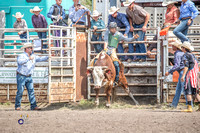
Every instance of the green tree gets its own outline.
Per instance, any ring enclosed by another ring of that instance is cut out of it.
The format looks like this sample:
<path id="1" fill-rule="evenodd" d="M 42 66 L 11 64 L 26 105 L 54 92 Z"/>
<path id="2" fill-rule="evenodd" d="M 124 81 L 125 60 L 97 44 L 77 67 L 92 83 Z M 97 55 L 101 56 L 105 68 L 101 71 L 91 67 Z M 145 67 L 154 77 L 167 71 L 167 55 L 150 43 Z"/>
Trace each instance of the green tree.
<path id="1" fill-rule="evenodd" d="M 81 4 L 85 6 L 89 9 L 90 9 L 91 12 L 92 8 L 92 0 L 80 0 Z"/>

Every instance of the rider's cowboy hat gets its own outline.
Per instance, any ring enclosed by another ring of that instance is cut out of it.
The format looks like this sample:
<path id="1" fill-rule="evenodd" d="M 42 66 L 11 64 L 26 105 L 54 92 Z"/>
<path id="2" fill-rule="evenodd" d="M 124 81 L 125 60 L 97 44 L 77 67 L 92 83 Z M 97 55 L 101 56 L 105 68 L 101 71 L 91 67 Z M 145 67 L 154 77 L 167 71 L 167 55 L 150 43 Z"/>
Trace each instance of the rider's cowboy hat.
<path id="1" fill-rule="evenodd" d="M 17 18 L 21 18 L 25 15 L 22 15 L 20 12 L 16 12 L 16 15 L 12 15 L 13 17 Z"/>
<path id="2" fill-rule="evenodd" d="M 177 1 L 164 1 L 162 4 L 162 6 L 167 6 L 171 4 L 178 3 Z"/>
<path id="3" fill-rule="evenodd" d="M 191 44 L 191 43 L 187 41 L 184 41 L 182 45 L 180 46 L 183 47 L 191 51 L 195 50 L 194 49 L 193 45 L 192 47 Z"/>
<path id="4" fill-rule="evenodd" d="M 128 6 L 134 2 L 136 1 L 134 0 L 126 0 L 126 2 L 123 2 L 124 7 L 125 6 Z"/>
<path id="5" fill-rule="evenodd" d="M 39 11 L 40 13 L 43 9 L 42 7 L 41 9 L 37 6 L 36 6 L 32 9 L 29 10 L 31 11 L 29 12 L 34 13 L 34 11 Z"/>
<path id="6" fill-rule="evenodd" d="M 23 47 L 20 48 L 23 49 L 30 47 L 34 47 L 35 46 L 31 43 L 24 43 Z"/>
<path id="7" fill-rule="evenodd" d="M 97 10 L 94 10 L 92 15 L 90 16 L 93 17 L 97 17 L 101 15 Z"/>
<path id="8" fill-rule="evenodd" d="M 111 15 L 120 10 L 121 9 L 114 7 L 116 6 L 112 6 L 109 11 L 110 16 Z"/>
<path id="9" fill-rule="evenodd" d="M 169 43 L 172 45 L 176 47 L 181 50 L 181 47 L 182 43 L 180 41 L 176 40 L 175 42 Z"/>

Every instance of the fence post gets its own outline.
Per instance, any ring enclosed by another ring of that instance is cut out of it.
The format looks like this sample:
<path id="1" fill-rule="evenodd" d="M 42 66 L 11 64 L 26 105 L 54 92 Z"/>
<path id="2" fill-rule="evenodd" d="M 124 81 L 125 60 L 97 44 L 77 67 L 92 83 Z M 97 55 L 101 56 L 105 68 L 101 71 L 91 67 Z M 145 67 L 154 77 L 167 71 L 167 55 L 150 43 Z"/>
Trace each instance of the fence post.
<path id="1" fill-rule="evenodd" d="M 161 65 L 160 61 L 161 62 L 160 58 L 161 60 L 160 55 L 160 41 L 161 43 L 160 38 L 160 33 L 159 35 L 160 31 L 160 27 L 159 26 L 157 30 L 158 30 L 157 34 L 158 32 L 157 37 L 157 102 L 159 105 L 160 101 L 160 96 L 161 96 L 160 92 L 161 94 L 160 79 L 161 74 L 160 71 L 160 63 Z"/>

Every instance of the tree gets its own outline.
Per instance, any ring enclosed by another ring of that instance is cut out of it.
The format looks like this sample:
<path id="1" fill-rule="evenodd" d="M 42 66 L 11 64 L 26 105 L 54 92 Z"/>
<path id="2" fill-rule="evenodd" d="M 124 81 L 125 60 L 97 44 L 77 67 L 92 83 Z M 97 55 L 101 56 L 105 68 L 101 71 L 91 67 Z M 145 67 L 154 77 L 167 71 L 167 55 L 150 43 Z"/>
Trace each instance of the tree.
<path id="1" fill-rule="evenodd" d="M 85 6 L 89 9 L 90 9 L 91 12 L 92 8 L 92 0 L 80 0 L 81 4 Z"/>

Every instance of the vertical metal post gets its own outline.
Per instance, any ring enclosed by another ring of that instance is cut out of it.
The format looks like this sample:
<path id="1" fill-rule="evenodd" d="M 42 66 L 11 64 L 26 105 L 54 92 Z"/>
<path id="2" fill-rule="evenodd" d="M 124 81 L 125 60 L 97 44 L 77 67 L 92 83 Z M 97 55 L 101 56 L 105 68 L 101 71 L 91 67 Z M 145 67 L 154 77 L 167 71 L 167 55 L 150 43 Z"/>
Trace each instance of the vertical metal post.
<path id="1" fill-rule="evenodd" d="M 9 83 L 7 86 L 7 99 L 9 102 Z"/>
<path id="2" fill-rule="evenodd" d="M 61 26 L 60 29 L 60 58 L 61 56 L 60 61 L 61 62 L 60 65 L 61 66 L 60 69 L 61 76 L 60 79 L 61 77 L 61 82 L 63 82 L 63 30 Z"/>
<path id="3" fill-rule="evenodd" d="M 29 30 L 27 28 L 27 42 L 29 42 Z"/>
<path id="4" fill-rule="evenodd" d="M 157 37 L 157 103 L 160 103 L 160 95 L 161 97 L 160 91 L 161 93 L 160 86 L 160 75 L 161 77 L 160 72 L 160 60 L 161 62 L 160 57 L 160 33 L 159 35 L 160 31 L 160 27 L 158 27 L 157 32 L 158 30 L 157 34 L 158 32 Z"/>
<path id="5" fill-rule="evenodd" d="M 91 55 L 91 43 L 90 45 L 91 39 L 91 32 L 93 31 L 89 30 L 88 31 L 88 65 L 87 66 L 91 65 L 90 64 L 91 58 L 90 53 Z M 88 79 L 87 83 L 88 81 L 88 87 L 87 85 L 88 91 L 88 99 L 92 98 L 90 97 L 91 93 L 90 79 L 88 76 L 87 81 Z"/>
<path id="6" fill-rule="evenodd" d="M 49 54 L 49 60 L 48 64 L 49 68 L 48 66 L 49 70 L 49 73 L 48 76 L 49 74 L 48 79 L 48 88 L 47 92 L 48 96 L 47 94 L 47 99 L 49 102 L 50 104 L 51 102 L 51 91 L 50 93 L 51 85 L 51 25 L 49 25 L 48 30 L 48 42 L 49 48 L 48 46 Z"/>

